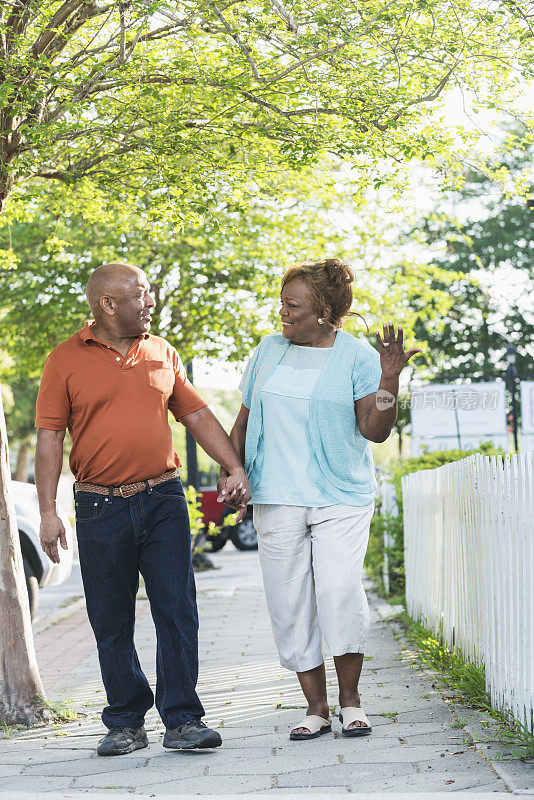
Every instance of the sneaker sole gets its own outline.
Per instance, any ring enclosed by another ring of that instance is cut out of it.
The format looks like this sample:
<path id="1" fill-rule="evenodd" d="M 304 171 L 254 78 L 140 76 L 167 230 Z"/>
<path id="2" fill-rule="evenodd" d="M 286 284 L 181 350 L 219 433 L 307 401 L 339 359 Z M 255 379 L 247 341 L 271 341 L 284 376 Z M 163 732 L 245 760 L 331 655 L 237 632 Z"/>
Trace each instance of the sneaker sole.
<path id="1" fill-rule="evenodd" d="M 111 751 L 107 752 L 100 752 L 97 748 L 97 755 L 105 757 L 124 755 L 132 752 L 138 749 L 142 749 L 148 746 L 149 743 L 147 738 L 141 739 L 131 743 L 127 748 L 120 750 Z"/>
<path id="2" fill-rule="evenodd" d="M 221 746 L 222 742 L 220 738 L 210 737 L 212 738 L 207 737 L 207 738 L 193 742 L 181 742 L 177 741 L 170 743 L 164 739 L 163 742 L 163 747 L 170 749 L 181 749 L 185 750 L 196 749 L 209 749 Z"/>

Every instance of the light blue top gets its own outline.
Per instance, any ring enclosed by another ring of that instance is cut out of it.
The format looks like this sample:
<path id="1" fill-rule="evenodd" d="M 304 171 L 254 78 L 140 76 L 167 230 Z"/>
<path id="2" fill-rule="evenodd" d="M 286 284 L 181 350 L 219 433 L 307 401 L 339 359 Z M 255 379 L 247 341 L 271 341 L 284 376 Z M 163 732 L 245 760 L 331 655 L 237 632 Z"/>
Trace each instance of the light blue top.
<path id="1" fill-rule="evenodd" d="M 245 450 L 245 462 L 254 503 L 270 503 L 291 505 L 326 506 L 341 503 L 364 507 L 372 502 L 375 490 L 374 468 L 369 443 L 359 433 L 353 402 L 378 389 L 381 372 L 378 353 L 367 343 L 338 330 L 333 348 L 313 348 L 293 345 L 281 335 L 267 336 L 256 349 L 245 371 L 240 387 L 243 393 L 243 404 L 250 409 Z"/>

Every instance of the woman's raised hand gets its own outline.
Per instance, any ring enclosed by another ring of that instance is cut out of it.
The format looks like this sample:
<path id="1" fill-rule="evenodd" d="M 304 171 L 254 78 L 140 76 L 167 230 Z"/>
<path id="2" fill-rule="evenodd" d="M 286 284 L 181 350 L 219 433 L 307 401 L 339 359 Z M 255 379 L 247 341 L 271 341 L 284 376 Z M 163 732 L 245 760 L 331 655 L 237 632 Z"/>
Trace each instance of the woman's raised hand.
<path id="1" fill-rule="evenodd" d="M 379 347 L 380 358 L 383 377 L 398 377 L 400 373 L 410 358 L 417 353 L 422 352 L 421 348 L 415 348 L 405 351 L 403 345 L 403 330 L 401 326 L 398 327 L 398 336 L 395 335 L 395 327 L 393 322 L 389 322 L 389 324 L 383 323 L 383 336 L 380 336 L 379 332 L 375 331 Z"/>

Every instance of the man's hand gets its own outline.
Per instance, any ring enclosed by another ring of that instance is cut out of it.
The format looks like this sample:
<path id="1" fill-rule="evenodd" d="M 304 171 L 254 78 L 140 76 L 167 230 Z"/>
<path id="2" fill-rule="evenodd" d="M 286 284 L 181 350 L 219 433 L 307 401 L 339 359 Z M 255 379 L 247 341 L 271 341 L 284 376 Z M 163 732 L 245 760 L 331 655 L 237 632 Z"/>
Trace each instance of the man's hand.
<path id="1" fill-rule="evenodd" d="M 229 473 L 221 466 L 219 481 L 217 487 L 218 494 L 217 498 L 217 502 L 222 502 L 240 512 L 235 523 L 239 523 L 243 518 L 246 512 L 248 503 L 251 496 L 246 475 L 243 468 L 238 468 Z"/>
<path id="2" fill-rule="evenodd" d="M 41 545 L 43 550 L 53 563 L 60 563 L 58 547 L 58 539 L 64 551 L 68 549 L 65 529 L 61 520 L 55 511 L 51 511 L 41 515 L 40 536 Z"/>

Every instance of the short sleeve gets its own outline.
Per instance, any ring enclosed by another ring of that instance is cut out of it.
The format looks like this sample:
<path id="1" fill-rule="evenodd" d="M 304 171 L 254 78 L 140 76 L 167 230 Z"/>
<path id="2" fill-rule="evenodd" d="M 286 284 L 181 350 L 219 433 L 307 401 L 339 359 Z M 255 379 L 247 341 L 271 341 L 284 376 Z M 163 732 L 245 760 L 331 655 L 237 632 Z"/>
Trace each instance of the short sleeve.
<path id="1" fill-rule="evenodd" d="M 352 377 L 353 383 L 353 399 L 356 401 L 378 390 L 382 373 L 379 353 L 366 341 L 361 340 L 362 347 L 355 360 L 354 364 Z"/>
<path id="2" fill-rule="evenodd" d="M 251 357 L 246 366 L 238 388 L 242 394 L 242 402 L 249 410 L 251 405 L 253 388 L 254 388 L 255 368 L 260 356 L 264 339 L 255 349 Z"/>
<path id="3" fill-rule="evenodd" d="M 253 368 L 254 356 L 248 362 L 243 373 L 241 380 L 238 387 L 242 394 L 242 403 L 250 410 L 253 386 Z"/>
<path id="4" fill-rule="evenodd" d="M 67 389 L 64 382 L 56 369 L 49 355 L 43 369 L 36 405 L 36 416 L 35 427 L 53 431 L 59 431 L 67 429 L 70 416 L 70 401 Z"/>
<path id="5" fill-rule="evenodd" d="M 187 377 L 186 371 L 181 359 L 176 351 L 173 352 L 173 366 L 175 374 L 175 381 L 172 393 L 168 402 L 168 408 L 177 420 L 186 415 L 205 407 L 207 404 L 191 383 Z"/>

